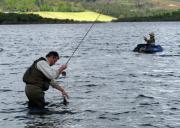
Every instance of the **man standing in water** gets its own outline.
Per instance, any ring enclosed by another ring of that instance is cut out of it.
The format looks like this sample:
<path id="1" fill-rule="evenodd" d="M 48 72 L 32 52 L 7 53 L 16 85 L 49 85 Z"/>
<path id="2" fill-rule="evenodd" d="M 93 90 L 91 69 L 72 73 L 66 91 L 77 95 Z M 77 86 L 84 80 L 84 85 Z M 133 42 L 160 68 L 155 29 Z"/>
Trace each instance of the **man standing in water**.
<path id="1" fill-rule="evenodd" d="M 67 64 L 63 65 L 57 70 L 52 69 L 50 66 L 54 65 L 60 57 L 59 56 L 57 52 L 53 51 L 52 51 L 48 53 L 45 58 L 43 57 L 42 57 L 38 59 L 28 68 L 23 77 L 23 80 L 26 84 L 25 91 L 26 95 L 29 100 L 29 107 L 45 108 L 45 102 L 44 95 L 45 95 L 44 91 L 46 91 L 49 89 L 49 85 L 58 90 L 61 91 L 62 95 L 66 98 L 68 98 L 68 94 L 65 91 L 54 79 L 58 78 L 61 73 L 67 68 Z"/>

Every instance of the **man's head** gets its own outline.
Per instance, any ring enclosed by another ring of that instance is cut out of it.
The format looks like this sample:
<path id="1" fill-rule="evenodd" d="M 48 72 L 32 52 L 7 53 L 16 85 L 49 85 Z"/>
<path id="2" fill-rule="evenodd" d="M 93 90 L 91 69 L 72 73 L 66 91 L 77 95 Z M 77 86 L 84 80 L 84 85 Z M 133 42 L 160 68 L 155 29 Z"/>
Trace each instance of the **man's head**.
<path id="1" fill-rule="evenodd" d="M 59 54 L 55 51 L 50 51 L 46 56 L 46 57 L 48 61 L 50 66 L 54 65 L 60 57 L 59 58 Z"/>
<path id="2" fill-rule="evenodd" d="M 150 37 L 154 37 L 154 32 L 150 32 L 152 33 L 149 33 Z"/>

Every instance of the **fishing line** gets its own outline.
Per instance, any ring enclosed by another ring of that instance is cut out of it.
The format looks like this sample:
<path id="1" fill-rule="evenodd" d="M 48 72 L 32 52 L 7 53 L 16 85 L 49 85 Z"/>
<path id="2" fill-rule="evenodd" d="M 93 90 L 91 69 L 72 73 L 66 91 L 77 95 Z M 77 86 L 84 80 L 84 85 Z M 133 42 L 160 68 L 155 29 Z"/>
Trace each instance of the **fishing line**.
<path id="1" fill-rule="evenodd" d="M 96 18 L 92 24 L 89 28 L 88 30 L 83 37 L 78 43 L 77 47 L 75 49 L 72 53 L 72 54 L 67 61 L 66 63 L 67 65 L 75 53 L 78 49 L 79 47 L 82 43 L 88 34 L 96 23 L 96 22 L 102 14 L 100 12 L 99 14 Z M 106 4 L 107 6 L 109 4 L 110 0 L 108 0 Z M 104 6 L 104 8 L 102 9 L 102 13 L 103 12 L 106 6 Z"/>
<path id="2" fill-rule="evenodd" d="M 104 10 L 107 4 L 108 5 L 110 1 L 111 0 L 108 0 L 101 12 L 99 14 L 91 25 L 88 30 L 84 35 L 82 39 L 79 41 L 77 46 L 74 51 L 73 51 L 71 55 L 67 61 L 66 64 L 68 64 L 71 59 L 74 55 L 76 51 L 77 51 L 79 47 L 82 43 L 88 34 L 96 23 L 96 22 L 99 18 L 101 15 L 101 14 Z M 64 96 L 63 97 L 63 104 L 66 105 L 68 104 L 67 98 Z M 63 72 L 62 75 L 65 76 L 66 76 L 66 72 Z"/>

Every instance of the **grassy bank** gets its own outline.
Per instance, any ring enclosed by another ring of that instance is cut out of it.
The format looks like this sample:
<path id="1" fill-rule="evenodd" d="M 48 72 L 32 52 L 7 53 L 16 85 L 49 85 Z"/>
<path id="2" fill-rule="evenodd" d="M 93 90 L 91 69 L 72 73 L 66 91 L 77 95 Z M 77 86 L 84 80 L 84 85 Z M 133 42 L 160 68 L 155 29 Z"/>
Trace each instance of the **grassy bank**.
<path id="1" fill-rule="evenodd" d="M 66 19 L 64 20 L 54 19 L 48 18 L 44 18 L 38 15 L 34 14 L 27 14 L 11 13 L 0 13 L 0 24 L 36 24 L 51 23 L 73 23 L 76 21 Z"/>
<path id="2" fill-rule="evenodd" d="M 30 12 L 32 13 L 28 12 L 24 13 L 25 12 L 21 13 L 0 13 L 0 24 L 32 24 L 49 23 L 81 23 L 94 22 L 97 17 L 98 15 L 99 17 L 99 13 L 91 12 Z M 109 16 L 104 15 L 100 15 L 100 16 L 96 22 L 109 22 L 113 20 L 115 20 L 117 19 Z"/>
<path id="3" fill-rule="evenodd" d="M 31 13 L 27 12 L 29 13 L 0 13 L 0 24 L 34 24 L 53 23 L 85 23 L 94 22 L 95 20 L 99 15 L 98 13 L 90 12 L 81 12 L 77 13 L 63 12 L 37 12 Z M 157 12 L 151 15 L 147 16 L 126 17 L 122 17 L 118 19 L 117 19 L 113 17 L 102 15 L 100 15 L 99 19 L 95 22 L 109 22 L 113 20 L 113 21 L 120 22 L 132 22 L 137 21 L 135 22 L 150 21 L 180 21 L 180 10 L 175 10 L 177 11 L 173 11 L 161 12 L 157 13 Z"/>
<path id="4" fill-rule="evenodd" d="M 37 14 L 42 17 L 45 18 L 50 18 L 54 19 L 67 20 L 65 19 L 81 22 L 91 22 L 95 21 L 96 19 L 99 15 L 99 13 L 94 12 L 90 11 L 87 11 L 83 12 L 30 12 L 33 14 Z M 112 20 L 116 20 L 117 18 L 101 14 L 99 18 L 97 20 L 99 22 L 111 22 Z"/>
<path id="5" fill-rule="evenodd" d="M 69 19 L 68 15 L 69 16 L 74 20 L 81 21 L 92 21 L 91 16 L 92 14 L 87 14 L 87 15 L 86 19 L 80 19 L 81 15 L 81 13 L 83 13 L 87 10 L 91 10 L 93 12 L 97 12 L 97 13 L 101 12 L 105 15 L 108 15 L 119 18 L 124 17 L 124 18 L 133 17 L 146 17 L 151 15 L 154 14 L 153 10 L 175 10 L 180 9 L 180 0 L 1 0 L 0 3 L 0 10 L 4 12 L 36 12 L 41 15 L 41 16 L 50 18 L 53 17 L 57 17 L 57 16 L 53 16 L 51 15 L 55 15 L 50 13 L 51 17 L 47 12 L 55 12 L 53 13 L 60 12 L 69 12 L 71 13 L 67 13 L 65 18 L 62 18 L 65 16 L 58 16 L 58 20 L 59 19 Z M 101 21 L 105 21 L 107 18 L 104 19 Z M 86 14 L 83 14 L 83 15 L 84 18 Z M 78 15 L 78 18 L 76 18 L 76 15 Z M 73 16 L 69 15 L 73 14 Z M 61 14 L 62 15 L 65 13 Z"/>
<path id="6" fill-rule="evenodd" d="M 115 21 L 118 22 L 132 22 L 137 21 L 135 22 L 149 21 L 149 22 L 152 21 L 180 21 L 180 9 L 175 11 L 170 11 L 162 13 L 151 15 L 149 16 L 135 17 L 119 18 L 118 20 Z"/>

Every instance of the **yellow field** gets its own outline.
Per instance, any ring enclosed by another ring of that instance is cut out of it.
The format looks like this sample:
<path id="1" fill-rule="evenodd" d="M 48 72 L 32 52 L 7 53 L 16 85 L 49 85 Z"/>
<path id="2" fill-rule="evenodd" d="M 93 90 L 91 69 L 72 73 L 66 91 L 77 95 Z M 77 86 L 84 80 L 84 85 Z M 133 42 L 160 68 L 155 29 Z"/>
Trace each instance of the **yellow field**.
<path id="1" fill-rule="evenodd" d="M 31 12 L 31 13 L 40 15 L 41 17 L 48 18 L 64 19 L 69 19 L 69 20 L 71 19 L 75 21 L 95 21 L 95 20 L 99 14 L 99 13 L 88 11 L 84 12 Z M 115 19 L 117 18 L 115 18 L 110 16 L 104 15 L 100 15 L 100 16 L 97 21 L 105 22 L 109 22 Z"/>

